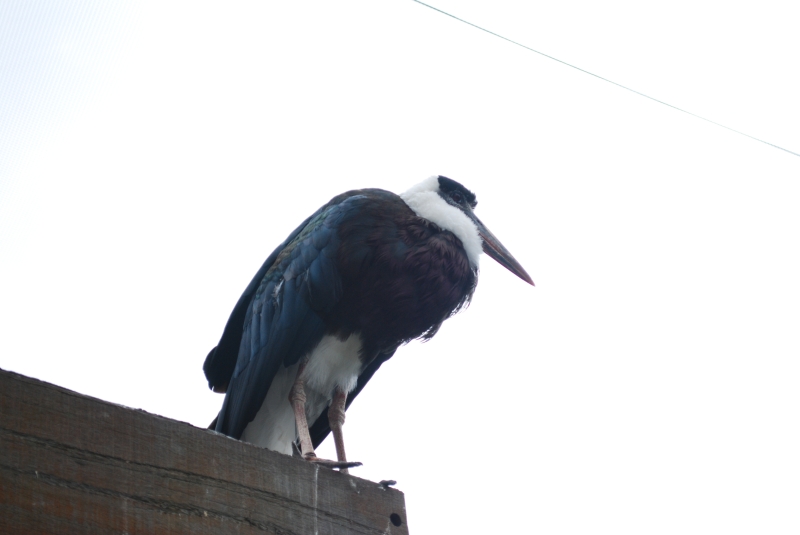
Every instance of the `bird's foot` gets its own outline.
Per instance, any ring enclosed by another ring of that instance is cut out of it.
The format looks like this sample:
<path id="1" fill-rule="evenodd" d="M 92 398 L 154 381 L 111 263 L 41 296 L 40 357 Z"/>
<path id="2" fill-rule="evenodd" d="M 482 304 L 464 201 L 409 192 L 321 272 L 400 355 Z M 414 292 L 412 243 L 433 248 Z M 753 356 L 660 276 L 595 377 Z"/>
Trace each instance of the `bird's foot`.
<path id="1" fill-rule="evenodd" d="M 318 458 L 313 454 L 308 455 L 304 455 L 304 459 L 312 463 L 331 469 L 346 469 L 355 467 L 362 466 L 362 462 L 336 461 Z"/>

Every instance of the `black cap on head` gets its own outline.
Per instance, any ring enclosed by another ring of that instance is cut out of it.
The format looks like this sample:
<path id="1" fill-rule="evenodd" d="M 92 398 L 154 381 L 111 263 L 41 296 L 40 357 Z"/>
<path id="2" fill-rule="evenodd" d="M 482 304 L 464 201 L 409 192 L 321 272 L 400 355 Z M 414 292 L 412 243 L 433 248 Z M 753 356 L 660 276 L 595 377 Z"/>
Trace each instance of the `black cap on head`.
<path id="1" fill-rule="evenodd" d="M 438 176 L 439 188 L 443 193 L 448 194 L 455 190 L 459 191 L 473 210 L 477 205 L 476 195 L 464 186 L 456 181 L 441 175 Z"/>

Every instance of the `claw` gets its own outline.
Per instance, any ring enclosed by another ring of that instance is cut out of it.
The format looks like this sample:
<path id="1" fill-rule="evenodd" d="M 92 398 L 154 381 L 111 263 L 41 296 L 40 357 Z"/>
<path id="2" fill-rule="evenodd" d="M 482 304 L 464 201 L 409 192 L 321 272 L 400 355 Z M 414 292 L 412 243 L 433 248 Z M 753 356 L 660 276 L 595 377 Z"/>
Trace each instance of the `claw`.
<path id="1" fill-rule="evenodd" d="M 332 469 L 346 469 L 355 467 L 362 466 L 361 462 L 334 461 L 315 457 L 306 457 L 305 459 L 308 461 L 321 466 Z"/>

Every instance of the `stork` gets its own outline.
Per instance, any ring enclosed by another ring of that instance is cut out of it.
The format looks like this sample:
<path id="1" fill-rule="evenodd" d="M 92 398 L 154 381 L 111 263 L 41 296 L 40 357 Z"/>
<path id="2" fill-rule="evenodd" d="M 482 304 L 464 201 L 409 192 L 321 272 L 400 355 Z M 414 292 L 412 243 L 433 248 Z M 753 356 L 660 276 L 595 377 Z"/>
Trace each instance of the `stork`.
<path id="1" fill-rule="evenodd" d="M 346 409 L 378 369 L 402 345 L 414 339 L 432 339 L 444 321 L 469 304 L 477 283 L 480 252 L 484 252 L 530 285 L 534 282 L 512 255 L 475 215 L 476 196 L 460 183 L 443 176 L 432 176 L 400 195 L 379 189 L 352 190 L 335 197 L 303 222 L 268 257 L 235 306 L 217 346 L 208 355 L 203 367 L 211 390 L 225 394 L 223 405 L 212 426 L 217 432 L 290 455 L 297 451 L 307 461 L 344 471 L 361 463 L 347 462 L 342 431 Z M 318 459 L 314 449 L 332 431 L 338 460 Z"/>

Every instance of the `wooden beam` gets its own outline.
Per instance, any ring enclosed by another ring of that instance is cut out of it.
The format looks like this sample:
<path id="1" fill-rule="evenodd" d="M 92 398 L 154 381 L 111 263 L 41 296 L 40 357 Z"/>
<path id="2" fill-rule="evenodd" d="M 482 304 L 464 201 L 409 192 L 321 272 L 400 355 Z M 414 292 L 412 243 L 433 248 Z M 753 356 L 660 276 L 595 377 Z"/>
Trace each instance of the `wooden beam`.
<path id="1" fill-rule="evenodd" d="M 408 534 L 403 493 L 379 484 L 323 468 L 183 423 L 100 400 L 0 369 L 0 533 L 142 533 L 247 534 L 251 533 L 298 534 Z"/>

